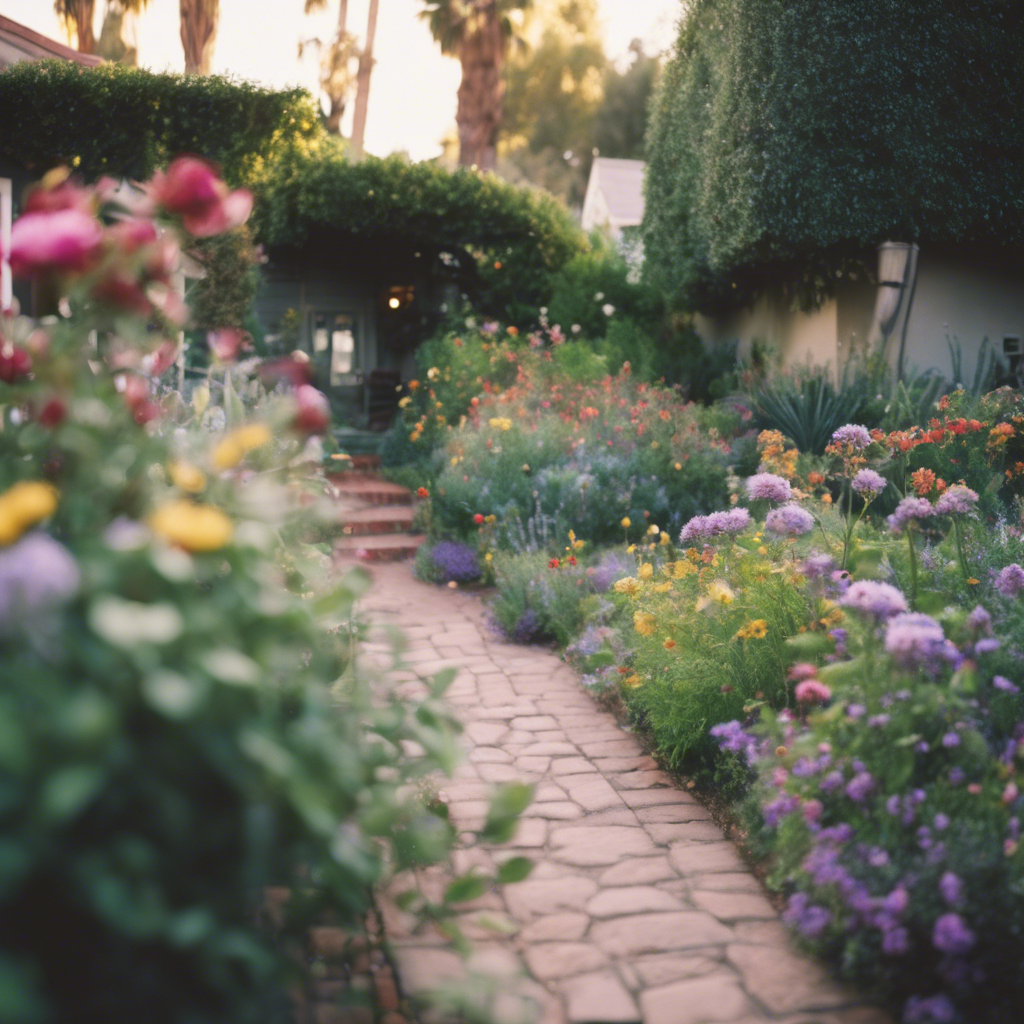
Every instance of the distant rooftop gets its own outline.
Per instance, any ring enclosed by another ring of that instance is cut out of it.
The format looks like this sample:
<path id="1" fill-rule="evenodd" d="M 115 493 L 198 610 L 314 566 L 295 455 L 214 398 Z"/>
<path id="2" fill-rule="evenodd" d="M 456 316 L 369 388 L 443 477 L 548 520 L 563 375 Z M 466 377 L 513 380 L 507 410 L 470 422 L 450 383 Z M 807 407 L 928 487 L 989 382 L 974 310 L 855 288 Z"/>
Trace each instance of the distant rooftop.
<path id="1" fill-rule="evenodd" d="M 615 236 L 624 228 L 639 225 L 643 219 L 644 209 L 644 195 L 643 191 L 645 167 L 644 161 L 603 157 L 596 157 L 593 163 L 582 214 L 582 225 L 586 231 L 598 227 L 608 227 Z"/>
<path id="2" fill-rule="evenodd" d="M 101 57 L 80 53 L 66 45 L 41 34 L 0 14 L 0 70 L 20 61 L 33 61 L 56 58 L 74 61 L 85 66 L 94 66 L 103 62 Z"/>

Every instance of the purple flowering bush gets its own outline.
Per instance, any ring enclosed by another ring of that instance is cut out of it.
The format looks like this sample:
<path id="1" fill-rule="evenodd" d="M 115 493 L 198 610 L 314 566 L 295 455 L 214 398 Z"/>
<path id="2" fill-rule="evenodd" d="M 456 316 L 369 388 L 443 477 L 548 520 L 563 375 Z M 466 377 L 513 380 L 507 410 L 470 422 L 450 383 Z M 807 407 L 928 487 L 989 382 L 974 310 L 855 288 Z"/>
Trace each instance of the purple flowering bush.
<path id="1" fill-rule="evenodd" d="M 434 544 L 424 546 L 418 551 L 415 566 L 415 573 L 420 579 L 435 583 L 466 583 L 478 580 L 483 575 L 477 548 L 458 541 L 440 541 Z"/>
<path id="2" fill-rule="evenodd" d="M 711 730 L 730 757 L 739 752 L 758 777 L 745 809 L 756 850 L 771 860 L 770 884 L 789 894 L 784 918 L 805 942 L 829 956 L 847 977 L 880 990 L 901 1005 L 905 1021 L 1012 1021 L 1024 992 L 1020 965 L 1024 907 L 1016 894 L 1024 884 L 1024 846 L 1019 835 L 1024 808 L 1024 715 L 1020 657 L 1006 654 L 993 634 L 1000 623 L 983 607 L 933 616 L 904 611 L 893 589 L 864 581 L 846 591 L 847 621 L 842 639 L 795 640 L 802 656 L 817 650 L 819 680 L 829 693 L 827 704 L 775 712 L 765 706 Z M 814 664 L 797 666 L 802 672 L 815 671 Z"/>

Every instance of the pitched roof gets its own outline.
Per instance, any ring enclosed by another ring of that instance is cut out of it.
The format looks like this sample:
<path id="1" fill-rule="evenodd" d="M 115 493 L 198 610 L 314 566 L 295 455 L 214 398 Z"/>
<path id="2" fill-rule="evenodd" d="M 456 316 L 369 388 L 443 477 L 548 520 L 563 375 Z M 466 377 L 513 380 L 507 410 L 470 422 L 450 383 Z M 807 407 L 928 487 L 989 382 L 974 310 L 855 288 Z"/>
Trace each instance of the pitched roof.
<path id="1" fill-rule="evenodd" d="M 39 60 L 56 58 L 74 61 L 87 66 L 94 66 L 103 62 L 101 57 L 81 53 L 4 16 L 0 15 L 0 69 L 22 60 Z"/>
<path id="2" fill-rule="evenodd" d="M 638 224 L 642 221 L 644 212 L 644 198 L 643 189 L 645 166 L 644 161 L 601 157 L 596 157 L 592 174 L 597 174 L 597 181 L 608 207 L 610 220 L 622 226 Z"/>

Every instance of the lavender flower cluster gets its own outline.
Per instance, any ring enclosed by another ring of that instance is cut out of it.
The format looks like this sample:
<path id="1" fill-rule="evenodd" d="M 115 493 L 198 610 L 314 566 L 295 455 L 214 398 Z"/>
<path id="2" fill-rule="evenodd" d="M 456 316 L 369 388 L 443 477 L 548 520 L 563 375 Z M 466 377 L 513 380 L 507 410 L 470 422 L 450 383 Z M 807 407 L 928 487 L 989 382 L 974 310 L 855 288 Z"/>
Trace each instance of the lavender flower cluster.
<path id="1" fill-rule="evenodd" d="M 453 541 L 441 541 L 432 548 L 430 556 L 435 570 L 444 581 L 467 582 L 478 579 L 481 575 L 481 569 L 477 552 L 467 545 Z"/>
<path id="2" fill-rule="evenodd" d="M 861 469 L 854 476 L 850 484 L 853 490 L 862 495 L 866 500 L 870 500 L 878 496 L 884 490 L 887 485 L 885 478 L 875 471 L 870 469 Z"/>
<path id="3" fill-rule="evenodd" d="M 957 484 L 949 487 L 939 496 L 934 507 L 934 513 L 938 515 L 950 515 L 959 514 L 964 515 L 972 513 L 979 499 L 978 493 L 965 485 Z"/>
<path id="4" fill-rule="evenodd" d="M 941 625 L 934 619 L 922 613 L 904 613 L 896 615 L 889 621 L 885 637 L 885 649 L 903 667 L 911 669 L 922 668 L 934 670 L 945 662 L 956 663 L 963 658 L 956 646 L 946 639 Z"/>
<path id="5" fill-rule="evenodd" d="M 895 510 L 887 519 L 887 523 L 892 533 L 901 533 L 909 523 L 930 518 L 935 514 L 935 507 L 926 498 L 910 496 L 903 499 L 897 506 Z"/>
<path id="6" fill-rule="evenodd" d="M 696 541 L 703 541 L 719 535 L 741 533 L 751 525 L 752 519 L 746 508 L 736 508 L 726 511 L 718 511 L 705 516 L 694 516 L 682 528 L 679 539 L 681 544 L 691 544 Z"/>
<path id="7" fill-rule="evenodd" d="M 889 584 L 870 580 L 854 582 L 839 601 L 840 604 L 871 616 L 880 621 L 894 615 L 910 611 L 906 599 L 902 592 Z"/>
<path id="8" fill-rule="evenodd" d="M 37 618 L 70 599 L 79 590 L 80 572 L 77 564 L 68 550 L 45 533 L 31 532 L 12 545 L 0 551 L 0 633 L 7 632 L 20 620 Z"/>
<path id="9" fill-rule="evenodd" d="M 1018 563 L 1012 563 L 999 571 L 994 581 L 994 588 L 1005 597 L 1010 598 L 1016 597 L 1024 588 L 1024 569 Z"/>

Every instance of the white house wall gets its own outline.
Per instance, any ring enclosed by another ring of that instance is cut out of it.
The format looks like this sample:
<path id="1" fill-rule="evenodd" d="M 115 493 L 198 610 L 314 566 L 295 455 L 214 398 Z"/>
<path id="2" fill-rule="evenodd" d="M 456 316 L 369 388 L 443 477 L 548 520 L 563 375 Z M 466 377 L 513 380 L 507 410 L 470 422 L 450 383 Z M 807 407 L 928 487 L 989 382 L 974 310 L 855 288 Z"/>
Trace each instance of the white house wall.
<path id="1" fill-rule="evenodd" d="M 1003 267 L 977 268 L 954 256 L 930 254 L 923 246 L 919 259 L 918 281 L 907 332 L 904 367 L 922 370 L 934 366 L 948 376 L 952 370 L 946 339 L 958 340 L 963 356 L 963 374 L 973 380 L 979 351 L 985 337 L 1001 354 L 1005 337 L 1024 339 L 1024 287 L 1019 262 L 1008 258 Z"/>

